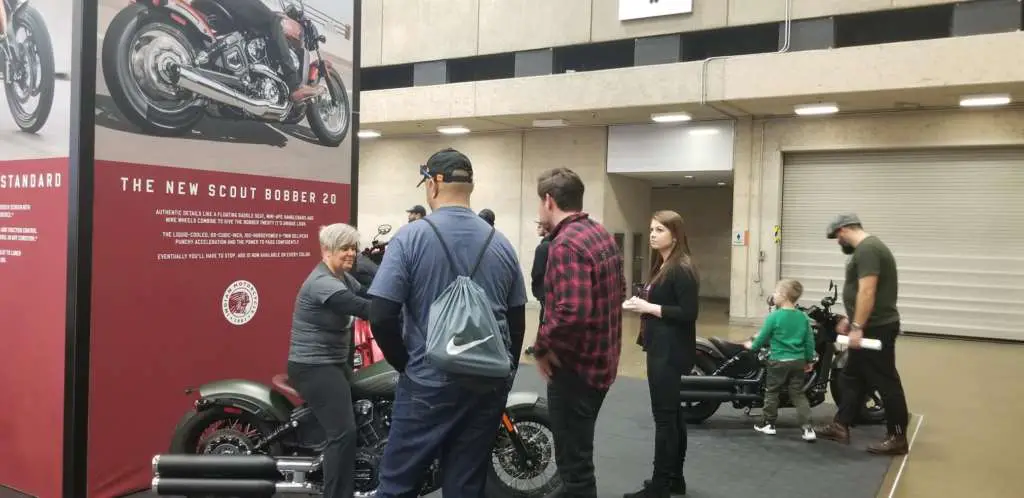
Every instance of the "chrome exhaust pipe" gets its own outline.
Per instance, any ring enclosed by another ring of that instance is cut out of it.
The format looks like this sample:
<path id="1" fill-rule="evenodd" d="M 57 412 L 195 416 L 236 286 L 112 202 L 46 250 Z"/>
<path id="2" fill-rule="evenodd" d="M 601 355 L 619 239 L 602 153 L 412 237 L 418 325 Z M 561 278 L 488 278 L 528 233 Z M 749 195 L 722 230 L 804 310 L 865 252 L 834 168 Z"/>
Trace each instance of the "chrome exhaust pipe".
<path id="1" fill-rule="evenodd" d="M 315 494 L 320 491 L 312 484 L 304 483 L 276 482 L 271 480 L 221 479 L 173 478 L 155 477 L 151 483 L 151 491 L 160 496 L 188 496 L 195 495 L 268 497 L 278 494 Z"/>
<path id="2" fill-rule="evenodd" d="M 273 457 L 265 455 L 205 455 L 183 454 L 166 454 L 153 457 L 153 474 L 162 478 L 205 479 L 263 479 L 275 481 L 281 479 L 283 475 L 294 473 L 308 473 L 317 469 L 319 464 L 318 459 L 295 457 Z"/>
<path id="3" fill-rule="evenodd" d="M 221 83 L 205 76 L 191 68 L 183 66 L 178 66 L 178 77 L 177 86 L 208 98 L 219 103 L 239 108 L 248 113 L 263 119 L 279 121 L 289 114 L 293 106 L 289 100 L 280 105 L 269 101 L 252 99 Z"/>

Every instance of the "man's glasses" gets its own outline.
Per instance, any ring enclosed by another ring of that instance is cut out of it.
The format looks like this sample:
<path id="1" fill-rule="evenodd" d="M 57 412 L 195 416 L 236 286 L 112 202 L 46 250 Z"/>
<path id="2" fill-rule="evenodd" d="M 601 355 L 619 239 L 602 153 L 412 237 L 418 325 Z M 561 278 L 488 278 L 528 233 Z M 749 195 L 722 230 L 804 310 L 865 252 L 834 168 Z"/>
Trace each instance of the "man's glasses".
<path id="1" fill-rule="evenodd" d="M 419 182 L 416 186 L 418 188 L 427 180 L 431 178 L 431 176 L 428 170 L 426 164 L 419 166 L 419 172 L 421 176 L 421 180 Z"/>

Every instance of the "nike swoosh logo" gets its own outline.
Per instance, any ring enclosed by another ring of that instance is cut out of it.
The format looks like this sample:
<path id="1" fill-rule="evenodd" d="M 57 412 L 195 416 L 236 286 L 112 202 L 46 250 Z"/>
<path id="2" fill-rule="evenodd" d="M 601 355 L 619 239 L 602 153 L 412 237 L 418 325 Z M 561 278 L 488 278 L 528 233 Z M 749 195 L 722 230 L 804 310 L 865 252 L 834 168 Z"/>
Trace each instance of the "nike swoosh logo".
<path id="1" fill-rule="evenodd" d="M 446 346 L 446 352 L 450 355 L 457 356 L 487 341 L 493 337 L 492 335 L 485 338 L 473 341 L 460 345 L 456 345 L 454 337 L 450 339 Z"/>

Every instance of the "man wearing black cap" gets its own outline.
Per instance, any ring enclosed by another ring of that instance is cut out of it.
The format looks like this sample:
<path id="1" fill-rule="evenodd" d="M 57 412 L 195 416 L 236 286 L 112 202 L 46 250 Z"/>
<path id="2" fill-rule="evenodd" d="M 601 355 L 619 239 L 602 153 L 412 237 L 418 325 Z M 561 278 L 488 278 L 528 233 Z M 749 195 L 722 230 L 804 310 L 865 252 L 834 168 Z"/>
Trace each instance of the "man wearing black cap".
<path id="1" fill-rule="evenodd" d="M 415 205 L 407 210 L 408 218 L 408 222 L 411 223 L 415 221 L 423 218 L 426 216 L 426 212 L 425 208 L 421 205 Z"/>
<path id="2" fill-rule="evenodd" d="M 444 372 L 426 358 L 430 307 L 457 275 L 468 275 L 473 265 L 480 261 L 472 280 L 484 290 L 496 314 L 500 328 L 509 332 L 513 376 L 519 360 L 525 329 L 526 288 L 516 254 L 509 240 L 470 209 L 470 196 L 473 190 L 473 167 L 468 157 L 453 149 L 445 149 L 432 155 L 419 171 L 432 214 L 402 228 L 391 241 L 368 294 L 372 296 L 370 319 L 374 334 L 388 363 L 403 373 L 397 386 L 389 437 L 380 467 L 380 498 L 414 496 L 431 461 L 440 453 L 444 479 L 442 491 L 446 497 L 484 498 L 484 488 L 492 450 L 511 379 L 496 379 L 468 385 Z M 404 320 L 398 321 L 404 308 Z"/>
<path id="3" fill-rule="evenodd" d="M 906 434 L 909 418 L 906 400 L 900 377 L 896 367 L 895 352 L 896 339 L 900 331 L 900 315 L 897 307 L 898 285 L 896 262 L 892 253 L 880 239 L 865 232 L 857 215 L 849 213 L 837 216 L 826 229 L 826 237 L 837 241 L 843 253 L 850 256 L 846 269 L 843 298 L 847 313 L 837 327 L 839 333 L 849 336 L 849 357 L 840 379 L 841 396 L 837 413 L 833 422 L 815 429 L 817 436 L 848 444 L 850 439 L 849 427 L 856 419 L 870 391 L 876 389 L 880 392 L 885 407 L 888 430 L 886 440 L 868 446 L 868 452 L 885 455 L 901 455 L 909 452 Z M 882 349 L 878 351 L 860 349 L 861 339 L 866 337 L 882 340 Z"/>

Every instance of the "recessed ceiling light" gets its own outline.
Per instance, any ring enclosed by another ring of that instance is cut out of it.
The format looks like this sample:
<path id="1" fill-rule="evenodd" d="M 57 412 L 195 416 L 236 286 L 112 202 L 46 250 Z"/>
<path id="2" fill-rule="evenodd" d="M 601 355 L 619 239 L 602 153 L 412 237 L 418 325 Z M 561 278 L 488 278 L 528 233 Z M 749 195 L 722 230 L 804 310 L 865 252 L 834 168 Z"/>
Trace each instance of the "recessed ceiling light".
<path id="1" fill-rule="evenodd" d="M 651 115 L 652 121 L 660 123 L 683 122 L 692 120 L 692 115 L 684 112 L 678 113 L 656 113 Z"/>
<path id="2" fill-rule="evenodd" d="M 470 129 L 463 126 L 441 126 L 437 128 L 437 131 L 442 134 L 449 135 L 454 135 L 465 134 L 470 133 Z"/>
<path id="3" fill-rule="evenodd" d="M 685 175 L 684 178 L 687 179 L 694 179 L 694 176 L 692 175 Z"/>
<path id="4" fill-rule="evenodd" d="M 839 109 L 835 103 L 820 103 L 818 104 L 814 104 L 798 105 L 794 107 L 795 114 L 803 116 L 812 115 L 821 115 L 838 113 Z"/>
<path id="5" fill-rule="evenodd" d="M 717 182 L 717 185 L 722 186 L 724 186 L 728 184 L 725 182 Z"/>
<path id="6" fill-rule="evenodd" d="M 533 127 L 543 128 L 547 128 L 562 127 L 567 126 L 567 122 L 562 119 L 537 119 L 532 122 Z"/>
<path id="7" fill-rule="evenodd" d="M 376 138 L 381 136 L 381 133 L 379 131 L 368 129 L 364 129 L 359 131 L 357 135 L 360 138 Z"/>
<path id="8" fill-rule="evenodd" d="M 721 132 L 718 128 L 706 127 L 700 127 L 688 130 L 688 134 L 694 136 L 702 136 L 715 135 Z"/>
<path id="9" fill-rule="evenodd" d="M 1011 97 L 1007 94 L 989 94 L 987 95 L 973 95 L 965 96 L 960 99 L 960 106 L 965 107 L 976 107 L 1008 105 L 1011 101 Z"/>

